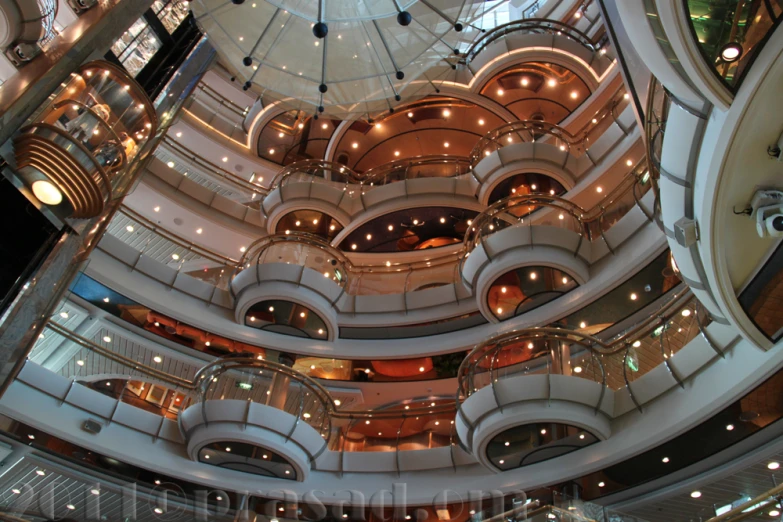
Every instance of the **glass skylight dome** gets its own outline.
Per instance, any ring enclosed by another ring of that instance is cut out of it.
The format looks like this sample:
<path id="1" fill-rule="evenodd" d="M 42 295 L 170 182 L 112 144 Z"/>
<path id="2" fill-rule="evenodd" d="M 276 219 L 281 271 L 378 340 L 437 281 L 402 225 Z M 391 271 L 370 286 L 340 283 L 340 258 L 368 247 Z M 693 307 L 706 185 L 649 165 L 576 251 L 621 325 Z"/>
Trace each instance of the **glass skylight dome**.
<path id="1" fill-rule="evenodd" d="M 480 35 L 488 13 L 506 4 L 506 0 L 487 2 L 477 1 L 430 0 L 398 1 L 400 9 L 410 13 L 412 20 L 406 27 L 398 23 L 398 11 L 393 0 L 322 0 L 322 20 L 329 30 L 325 38 L 317 38 L 312 30 L 318 24 L 319 2 L 312 0 L 249 0 L 238 5 L 222 0 L 195 0 L 192 6 L 198 22 L 226 63 L 246 85 L 263 96 L 265 104 L 278 102 L 286 109 L 294 109 L 315 115 L 322 107 L 325 114 L 343 119 L 365 117 L 390 109 L 401 101 L 423 97 L 434 91 L 439 82 L 452 78 L 458 58 L 454 49 L 465 49 Z"/>

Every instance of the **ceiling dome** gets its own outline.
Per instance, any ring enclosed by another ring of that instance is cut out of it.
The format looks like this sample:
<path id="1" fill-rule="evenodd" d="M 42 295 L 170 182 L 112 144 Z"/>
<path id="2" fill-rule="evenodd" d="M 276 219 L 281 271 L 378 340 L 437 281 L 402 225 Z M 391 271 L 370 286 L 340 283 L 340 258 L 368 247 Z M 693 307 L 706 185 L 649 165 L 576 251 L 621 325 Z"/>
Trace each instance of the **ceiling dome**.
<path id="1" fill-rule="evenodd" d="M 481 32 L 480 26 L 485 14 L 504 2 L 432 0 L 411 1 L 375 0 L 306 0 L 258 0 L 237 5 L 219 0 L 195 0 L 192 6 L 198 22 L 227 65 L 262 96 L 265 104 L 280 102 L 285 108 L 300 110 L 313 114 L 323 113 L 342 118 L 372 117 L 375 113 L 387 111 L 401 101 L 422 97 L 434 91 L 436 83 L 449 79 L 458 60 L 454 50 L 467 47 Z M 413 18 L 409 25 L 400 25 L 397 14 L 404 10 Z"/>

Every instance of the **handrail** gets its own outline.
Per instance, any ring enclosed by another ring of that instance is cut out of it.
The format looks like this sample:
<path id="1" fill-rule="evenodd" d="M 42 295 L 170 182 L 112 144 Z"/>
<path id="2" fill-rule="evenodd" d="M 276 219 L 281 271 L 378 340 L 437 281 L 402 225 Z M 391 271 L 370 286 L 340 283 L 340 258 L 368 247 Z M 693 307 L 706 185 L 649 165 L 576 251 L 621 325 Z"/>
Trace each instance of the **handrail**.
<path id="1" fill-rule="evenodd" d="M 198 245 L 187 239 L 159 226 L 158 224 L 150 220 L 126 206 L 122 205 L 118 210 L 119 214 L 124 215 L 146 227 L 152 232 L 158 234 L 168 240 L 175 244 L 210 260 L 228 267 L 236 267 L 240 266 L 239 261 L 235 259 L 225 256 L 205 247 Z"/>
<path id="2" fill-rule="evenodd" d="M 197 100 L 196 95 L 196 91 L 201 91 L 212 99 L 218 102 L 221 106 L 225 106 L 238 116 L 243 118 L 249 110 L 249 107 L 243 108 L 224 96 L 218 91 L 206 84 L 202 81 L 197 84 L 192 95 L 193 100 Z"/>
<path id="3" fill-rule="evenodd" d="M 541 343 L 546 342 L 564 343 L 578 346 L 590 352 L 591 357 L 613 355 L 625 351 L 626 355 L 632 345 L 653 333 L 657 329 L 693 305 L 698 309 L 692 312 L 696 319 L 701 306 L 687 287 L 682 293 L 676 293 L 653 314 L 646 320 L 636 324 L 625 331 L 606 340 L 596 336 L 576 330 L 554 327 L 524 328 L 496 336 L 477 345 L 464 359 L 457 372 L 457 389 L 455 401 L 460 404 L 478 390 L 475 379 L 479 365 L 491 355 L 494 362 L 502 351 L 508 346 L 515 346 L 525 342 Z M 629 381 L 626 373 L 624 373 L 625 384 L 635 405 L 641 410 Z M 490 365 L 490 374 L 489 385 L 494 389 L 498 376 Z M 668 357 L 664 356 L 664 364 L 679 384 L 679 379 L 668 363 Z M 525 362 L 534 361 L 550 356 L 546 355 Z M 600 406 L 603 394 L 596 405 L 596 411 Z M 601 386 L 605 386 L 605 374 Z"/>
<path id="4" fill-rule="evenodd" d="M 345 179 L 346 184 L 351 183 L 360 184 L 362 180 L 362 176 L 354 171 L 348 166 L 335 162 L 319 159 L 307 159 L 294 162 L 284 168 L 277 173 L 269 185 L 270 192 L 286 183 L 287 179 L 293 176 L 302 174 L 327 179 L 327 175 L 330 181 L 342 182 L 341 178 Z"/>
<path id="5" fill-rule="evenodd" d="M 165 135 L 162 143 L 176 152 L 205 170 L 205 175 L 215 175 L 244 190 L 250 191 L 263 196 L 268 194 L 269 190 L 252 182 L 246 180 L 219 166 L 207 160 L 200 156 L 195 152 Z"/>
<path id="6" fill-rule="evenodd" d="M 613 204 L 632 191 L 634 195 L 635 204 L 639 205 L 639 198 L 637 194 L 637 188 L 646 184 L 645 177 L 647 161 L 643 158 L 632 168 L 630 173 L 599 203 L 590 209 L 585 209 L 569 200 L 561 197 L 544 194 L 513 195 L 500 200 L 489 206 L 474 218 L 463 239 L 463 247 L 465 254 L 462 259 L 464 263 L 471 251 L 483 242 L 485 234 L 496 231 L 494 223 L 498 220 L 513 225 L 515 220 L 521 223 L 536 210 L 541 207 L 553 208 L 567 213 L 578 225 L 580 235 L 593 241 L 592 225 L 599 224 L 598 232 L 604 240 L 603 219 L 612 209 Z M 516 209 L 523 209 L 521 214 L 512 213 Z M 576 251 L 581 245 L 581 239 Z"/>
<path id="7" fill-rule="evenodd" d="M 390 173 L 398 169 L 405 168 L 406 172 L 405 179 L 408 179 L 407 174 L 411 168 L 427 165 L 444 164 L 451 164 L 455 165 L 455 173 L 449 177 L 454 177 L 466 174 L 470 170 L 471 166 L 469 159 L 461 156 L 451 155 L 425 155 L 412 157 L 404 160 L 397 160 L 375 167 L 364 172 L 362 176 L 362 184 L 372 186 L 380 186 L 387 183 L 377 183 Z"/>
<path id="8" fill-rule="evenodd" d="M 351 278 L 356 277 L 359 282 L 363 274 L 394 273 L 407 273 L 402 294 L 406 294 L 409 274 L 417 270 L 434 269 L 454 263 L 456 269 L 462 257 L 462 252 L 453 252 L 440 255 L 427 261 L 418 261 L 403 263 L 368 264 L 356 265 L 351 260 L 343 251 L 336 248 L 328 241 L 316 235 L 305 232 L 291 231 L 285 234 L 276 234 L 259 238 L 248 247 L 231 277 L 236 277 L 241 270 L 264 264 L 261 260 L 266 251 L 282 243 L 290 243 L 302 245 L 320 250 L 335 259 L 347 277 L 339 284 L 346 288 L 350 286 Z M 451 279 L 456 282 L 459 278 L 454 274 Z"/>
<path id="9" fill-rule="evenodd" d="M 559 125 L 537 120 L 523 120 L 507 123 L 489 131 L 481 137 L 472 150 L 469 156 L 471 163 L 474 167 L 486 156 L 492 152 L 488 147 L 492 147 L 496 150 L 508 145 L 508 141 L 504 142 L 501 138 L 507 136 L 511 138 L 515 137 L 524 142 L 537 142 L 540 136 L 550 136 L 560 141 L 560 148 L 569 154 L 580 145 L 585 145 L 583 153 L 587 151 L 591 134 L 605 119 L 611 117 L 616 123 L 617 119 L 616 108 L 628 100 L 628 95 L 624 87 L 618 90 L 598 113 L 577 131 L 571 132 Z"/>
<path id="10" fill-rule="evenodd" d="M 606 40 L 593 41 L 588 35 L 566 23 L 556 20 L 537 18 L 517 20 L 496 27 L 480 36 L 462 55 L 460 62 L 467 65 L 480 53 L 493 42 L 511 33 L 522 32 L 563 35 L 575 41 L 587 49 L 593 52 L 599 51 Z"/>
<path id="11" fill-rule="evenodd" d="M 321 421 L 321 432 L 328 446 L 334 420 L 349 420 L 349 427 L 358 421 L 399 419 L 403 422 L 412 417 L 461 414 L 462 403 L 475 391 L 474 379 L 479 364 L 490 356 L 493 363 L 489 366 L 491 387 L 500 378 L 497 374 L 498 355 L 507 346 L 526 341 L 563 343 L 579 346 L 588 351 L 602 372 L 601 385 L 605 387 L 606 375 L 599 357 L 627 352 L 635 342 L 644 338 L 667 323 L 686 308 L 692 309 L 693 318 L 697 321 L 702 309 L 690 291 L 686 289 L 681 293 L 675 294 L 659 307 L 654 314 L 608 339 L 570 329 L 549 327 L 523 329 L 495 336 L 476 346 L 463 361 L 458 370 L 456 392 L 453 400 L 446 398 L 420 398 L 415 402 L 432 401 L 429 405 L 413 405 L 408 409 L 401 409 L 403 404 L 394 403 L 367 410 L 352 410 L 339 408 L 329 391 L 317 380 L 284 364 L 276 363 L 254 355 L 243 355 L 219 358 L 204 364 L 191 380 L 173 375 L 123 356 L 78 335 L 52 320 L 47 323 L 47 328 L 75 343 L 143 374 L 188 392 L 195 392 L 193 405 L 200 401 L 202 414 L 207 423 L 206 397 L 213 383 L 219 383 L 222 375 L 233 370 L 249 370 L 247 377 L 259 374 L 254 370 L 269 371 L 274 375 L 281 375 L 296 382 L 309 392 L 322 408 L 323 419 L 314 418 L 313 422 Z M 626 375 L 626 386 L 634 402 L 638 405 Z M 297 417 L 303 415 L 303 398 L 300 396 Z M 270 391 L 276 385 L 270 381 Z M 664 355 L 664 365 L 669 360 Z M 597 407 L 601 404 L 603 393 Z"/>
<path id="12" fill-rule="evenodd" d="M 129 367 L 142 373 L 161 381 L 176 387 L 188 390 L 194 390 L 193 382 L 167 373 L 139 362 L 135 360 L 121 355 L 103 347 L 69 330 L 57 323 L 50 320 L 46 323 L 45 327 L 53 331 L 66 339 L 116 362 Z"/>

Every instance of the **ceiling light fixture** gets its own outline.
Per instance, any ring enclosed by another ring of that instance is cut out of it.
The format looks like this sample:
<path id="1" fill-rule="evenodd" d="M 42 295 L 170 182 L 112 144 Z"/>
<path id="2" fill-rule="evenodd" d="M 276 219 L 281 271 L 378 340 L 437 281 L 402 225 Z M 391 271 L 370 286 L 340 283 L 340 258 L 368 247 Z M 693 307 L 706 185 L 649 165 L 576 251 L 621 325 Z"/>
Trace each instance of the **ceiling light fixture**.
<path id="1" fill-rule="evenodd" d="M 732 63 L 740 59 L 743 53 L 743 48 L 739 43 L 735 42 L 729 42 L 721 48 L 720 55 L 722 60 L 727 63 Z"/>

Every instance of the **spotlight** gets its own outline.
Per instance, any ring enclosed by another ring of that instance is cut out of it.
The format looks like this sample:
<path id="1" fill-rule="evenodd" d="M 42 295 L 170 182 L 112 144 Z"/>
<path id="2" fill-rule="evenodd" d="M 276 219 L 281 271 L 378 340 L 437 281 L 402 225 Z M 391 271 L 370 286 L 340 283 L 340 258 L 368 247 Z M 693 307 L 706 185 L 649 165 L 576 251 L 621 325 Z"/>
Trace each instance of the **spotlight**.
<path id="1" fill-rule="evenodd" d="M 743 50 L 742 46 L 738 43 L 734 42 L 730 42 L 721 48 L 720 55 L 724 62 L 728 63 L 732 63 L 740 59 L 741 55 L 742 57 Z"/>

